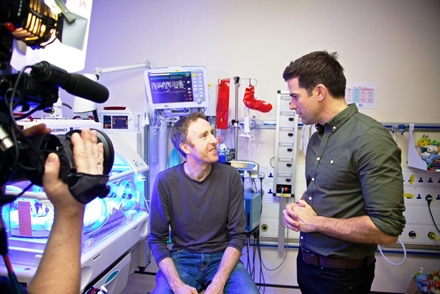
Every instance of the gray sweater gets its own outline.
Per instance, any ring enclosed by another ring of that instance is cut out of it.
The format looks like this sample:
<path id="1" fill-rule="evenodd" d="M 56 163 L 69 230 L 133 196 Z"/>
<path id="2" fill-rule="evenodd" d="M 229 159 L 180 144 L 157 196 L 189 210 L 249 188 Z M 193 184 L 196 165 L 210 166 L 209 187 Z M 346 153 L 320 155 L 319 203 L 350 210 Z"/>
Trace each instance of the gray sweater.
<path id="1" fill-rule="evenodd" d="M 240 176 L 236 169 L 228 165 L 220 163 L 213 163 L 210 174 L 201 182 L 191 179 L 185 172 L 182 164 L 159 173 L 156 179 L 151 199 L 149 244 L 157 265 L 163 259 L 171 256 L 165 242 L 169 239 L 169 227 L 171 227 L 174 248 L 184 249 L 195 253 L 212 253 L 225 250 L 228 246 L 232 246 L 241 252 L 243 247 L 246 234 L 245 225 L 244 203 L 243 188 Z"/>

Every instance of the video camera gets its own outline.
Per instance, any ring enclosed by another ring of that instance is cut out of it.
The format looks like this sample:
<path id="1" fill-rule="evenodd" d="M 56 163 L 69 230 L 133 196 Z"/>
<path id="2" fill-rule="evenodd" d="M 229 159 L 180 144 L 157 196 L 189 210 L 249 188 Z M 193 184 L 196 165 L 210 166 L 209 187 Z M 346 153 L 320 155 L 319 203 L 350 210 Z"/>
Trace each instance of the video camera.
<path id="1" fill-rule="evenodd" d="M 61 164 L 59 177 L 67 183 L 72 194 L 78 201 L 85 204 L 97 197 L 105 197 L 109 189 L 106 185 L 109 173 L 113 165 L 114 157 L 114 150 L 110 139 L 106 134 L 98 130 L 98 141 L 104 144 L 104 163 L 103 176 L 94 176 L 77 173 L 73 153 L 71 139 L 72 134 L 79 131 L 75 130 L 62 135 L 54 135 L 48 134 L 31 137 L 24 136 L 21 127 L 17 124 L 17 120 L 26 118 L 37 110 L 49 110 L 58 99 L 58 86 L 75 95 L 99 103 L 103 103 L 108 99 L 109 93 L 106 87 L 79 74 L 68 72 L 45 61 L 33 65 L 24 67 L 19 73 L 0 75 L 0 186 L 8 182 L 28 180 L 32 183 L 20 193 L 19 197 L 34 184 L 41 186 L 45 162 L 49 153 L 53 152 L 58 155 Z M 9 63 L 12 44 L 11 37 L 15 33 L 9 28 L 16 26 L 20 26 L 22 21 L 17 21 L 18 7 L 26 6 L 26 1 L 15 1 L 7 0 L 0 5 L 0 64 Z M 15 198 L 1 196 L 0 201 L 0 206 L 14 200 Z M 21 106 L 21 113 L 26 113 L 18 115 L 13 111 Z M 24 72 L 30 69 L 30 73 Z"/>

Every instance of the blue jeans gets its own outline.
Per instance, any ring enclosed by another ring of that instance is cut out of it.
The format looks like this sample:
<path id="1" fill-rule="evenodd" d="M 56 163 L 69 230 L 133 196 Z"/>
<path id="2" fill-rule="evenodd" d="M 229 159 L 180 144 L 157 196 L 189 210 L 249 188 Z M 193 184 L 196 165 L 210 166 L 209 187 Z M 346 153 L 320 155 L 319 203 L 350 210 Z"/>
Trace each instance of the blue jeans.
<path id="1" fill-rule="evenodd" d="M 181 249 L 179 250 L 172 250 L 171 255 L 181 280 L 186 284 L 195 288 L 198 292 L 207 287 L 212 281 L 220 265 L 223 256 L 223 252 L 213 253 L 214 254 L 202 253 L 192 253 Z M 246 294 L 259 293 L 258 289 L 241 261 L 240 260 L 232 272 L 225 286 L 224 293 L 237 294 L 248 293 Z M 159 270 L 156 276 L 156 285 L 153 294 L 157 293 L 158 294 L 173 293 L 168 284 L 167 280 L 160 270 Z"/>
<path id="2" fill-rule="evenodd" d="M 308 264 L 303 261 L 301 249 L 299 250 L 297 260 L 297 273 L 298 283 L 302 294 L 369 294 L 374 277 L 375 267 L 375 262 L 362 268 L 346 270 L 329 268 Z"/>

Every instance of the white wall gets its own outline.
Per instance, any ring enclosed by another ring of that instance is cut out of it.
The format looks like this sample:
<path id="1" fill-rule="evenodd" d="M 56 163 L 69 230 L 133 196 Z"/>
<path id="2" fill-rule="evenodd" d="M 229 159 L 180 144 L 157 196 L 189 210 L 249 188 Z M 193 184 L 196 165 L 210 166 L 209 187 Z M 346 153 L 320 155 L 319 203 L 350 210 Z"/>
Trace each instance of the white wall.
<path id="1" fill-rule="evenodd" d="M 149 59 L 154 67 L 185 65 L 204 65 L 208 70 L 209 82 L 215 87 L 218 79 L 235 76 L 257 79 L 256 98 L 271 102 L 276 109 L 276 91 L 287 89 L 281 74 L 290 61 L 316 50 L 338 51 L 348 82 L 378 83 L 378 108 L 361 111 L 383 122 L 407 123 L 411 122 L 438 123 L 438 88 L 440 84 L 440 16 L 440 0 L 375 0 L 363 1 L 341 0 L 312 0 L 308 1 L 292 0 L 265 1 L 261 0 L 219 1 L 194 0 L 190 1 L 166 0 L 159 1 L 145 0 L 94 0 L 85 72 L 93 73 L 96 66 L 102 68 L 141 63 L 145 59 Z M 143 69 L 104 74 L 99 81 L 110 89 L 110 97 L 106 105 L 123 105 L 137 111 L 143 110 L 145 103 Z M 274 154 L 275 130 L 253 130 L 252 159 L 268 167 Z M 408 279 L 406 274 L 427 260 L 412 257 L 412 266 L 396 283 L 401 285 L 393 288 L 389 286 L 402 270 L 386 268 L 383 272 L 394 272 L 388 276 L 380 271 L 374 290 L 390 291 L 403 289 Z M 253 110 L 252 115 L 263 120 L 276 120 L 275 110 L 265 115 Z M 272 283 L 291 285 L 296 282 L 283 274 L 281 280 L 273 276 Z M 247 159 L 247 143 L 240 140 L 240 158 Z M 240 92 L 239 114 L 243 115 L 242 93 L 248 82 L 242 81 Z M 397 138 L 404 152 L 403 160 L 405 165 L 407 139 Z M 63 92 L 63 102 L 71 103 L 72 98 Z M 295 277 L 293 266 L 285 270 Z M 290 265 L 296 257 L 293 253 L 289 258 Z M 303 157 L 299 156 L 298 162 L 303 165 Z M 267 250 L 266 256 L 272 256 L 271 250 Z M 230 119 L 235 114 L 231 108 Z M 274 264 L 282 260 L 274 258 Z M 387 283 L 386 277 L 393 279 Z"/>
<path id="2" fill-rule="evenodd" d="M 215 85 L 219 78 L 237 76 L 258 79 L 256 93 L 259 98 L 274 103 L 277 89 L 286 89 L 286 85 L 281 76 L 284 69 L 290 61 L 312 51 L 325 49 L 339 52 L 341 63 L 345 69 L 348 82 L 377 82 L 379 86 L 379 104 L 377 109 L 364 111 L 381 121 L 402 121 L 429 122 L 438 121 L 436 104 L 438 100 L 436 89 L 440 81 L 440 39 L 438 35 L 440 31 L 440 2 L 436 0 L 381 0 L 361 1 L 339 0 L 327 1 L 323 0 L 301 1 L 296 0 L 254 1 L 212 1 L 196 0 L 188 1 L 166 0 L 162 1 L 132 0 L 123 2 L 114 0 L 94 0 L 85 72 L 93 72 L 95 67 L 108 67 L 139 63 L 148 58 L 154 67 L 182 65 L 203 65 L 207 67 L 210 82 Z M 100 79 L 110 90 L 109 104 L 125 104 L 134 109 L 145 101 L 143 86 L 142 69 L 124 72 L 105 75 Z M 256 116 L 265 119 L 275 119 L 274 113 L 262 114 L 255 112 Z"/>
<path id="3" fill-rule="evenodd" d="M 361 110 L 382 122 L 420 122 L 433 123 L 439 121 L 437 107 L 438 99 L 437 88 L 440 83 L 440 39 L 438 35 L 440 31 L 440 2 L 436 0 L 386 0 L 358 1 L 340 0 L 328 1 L 322 0 L 306 1 L 288 0 L 266 1 L 205 1 L 201 0 L 183 1 L 171 0 L 157 1 L 133 0 L 124 2 L 113 0 L 102 1 L 94 0 L 85 71 L 92 73 L 97 66 L 102 68 L 141 63 L 148 58 L 154 67 L 185 65 L 202 65 L 207 67 L 209 81 L 215 89 L 218 79 L 235 76 L 257 79 L 256 96 L 273 104 L 275 108 L 277 90 L 287 90 L 286 84 L 282 78 L 282 72 L 290 61 L 316 50 L 338 51 L 348 82 L 361 82 L 378 83 L 378 108 Z M 103 74 L 99 81 L 110 89 L 110 97 L 106 105 L 124 105 L 141 112 L 146 104 L 142 69 Z M 274 140 L 274 134 L 266 131 L 258 131 L 253 142 L 255 151 L 264 150 L 258 158 L 261 164 L 268 165 L 273 153 L 265 144 Z M 275 120 L 275 112 L 263 113 L 251 110 L 251 115 L 263 120 Z M 239 98 L 239 117 L 243 116 L 244 105 L 241 101 L 248 82 L 242 79 Z M 62 101 L 72 104 L 72 96 L 61 90 Z M 232 95 L 230 119 L 234 116 L 234 99 Z M 242 142 L 240 148 L 247 154 L 246 142 Z"/>

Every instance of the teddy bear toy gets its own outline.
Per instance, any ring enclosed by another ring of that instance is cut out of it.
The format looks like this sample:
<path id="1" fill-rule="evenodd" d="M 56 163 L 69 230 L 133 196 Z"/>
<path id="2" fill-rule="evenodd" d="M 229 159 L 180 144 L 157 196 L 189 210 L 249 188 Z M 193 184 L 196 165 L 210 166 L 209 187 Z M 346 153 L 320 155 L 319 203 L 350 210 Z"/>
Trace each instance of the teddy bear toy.
<path id="1" fill-rule="evenodd" d="M 426 150 L 421 154 L 423 160 L 427 162 L 427 164 L 431 164 L 434 160 L 440 159 L 440 154 L 438 154 L 438 150 L 439 150 L 438 146 L 434 145 L 429 145 L 425 146 Z"/>

